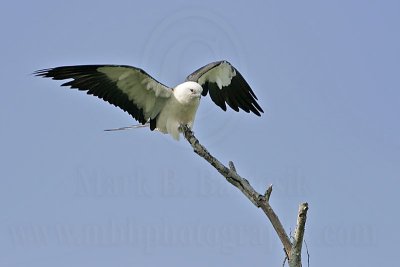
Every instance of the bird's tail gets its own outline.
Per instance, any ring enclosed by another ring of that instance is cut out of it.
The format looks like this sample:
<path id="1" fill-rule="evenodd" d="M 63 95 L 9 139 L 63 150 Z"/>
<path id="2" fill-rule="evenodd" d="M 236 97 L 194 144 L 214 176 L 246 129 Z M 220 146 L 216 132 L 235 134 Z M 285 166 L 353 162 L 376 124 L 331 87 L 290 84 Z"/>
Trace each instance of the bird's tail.
<path id="1" fill-rule="evenodd" d="M 103 130 L 106 131 L 115 131 L 124 130 L 133 129 L 142 128 L 149 127 L 150 125 L 150 123 L 145 123 L 147 124 L 139 124 L 123 127 L 119 128 L 109 129 Z"/>

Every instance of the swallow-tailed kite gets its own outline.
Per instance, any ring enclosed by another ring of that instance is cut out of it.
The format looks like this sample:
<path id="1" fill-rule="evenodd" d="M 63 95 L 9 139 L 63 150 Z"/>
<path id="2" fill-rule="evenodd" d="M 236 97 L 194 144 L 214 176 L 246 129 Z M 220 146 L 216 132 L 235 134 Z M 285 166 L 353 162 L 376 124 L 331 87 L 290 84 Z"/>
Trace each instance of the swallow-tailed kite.
<path id="1" fill-rule="evenodd" d="M 185 124 L 191 129 L 200 100 L 201 95 L 206 96 L 208 92 L 213 102 L 226 112 L 226 103 L 235 111 L 243 110 L 247 113 L 251 112 L 259 116 L 263 111 L 257 102 L 257 98 L 248 84 L 236 68 L 226 61 L 218 61 L 203 66 L 188 76 L 185 81 L 173 88 L 168 87 L 154 79 L 142 69 L 124 65 L 90 65 L 64 66 L 35 71 L 33 75 L 51 78 L 55 80 L 73 79 L 61 85 L 80 90 L 87 91 L 87 94 L 96 96 L 118 107 L 127 112 L 142 125 L 149 124 L 151 131 L 155 129 L 163 133 L 169 133 L 174 139 L 179 140 L 180 125 Z"/>

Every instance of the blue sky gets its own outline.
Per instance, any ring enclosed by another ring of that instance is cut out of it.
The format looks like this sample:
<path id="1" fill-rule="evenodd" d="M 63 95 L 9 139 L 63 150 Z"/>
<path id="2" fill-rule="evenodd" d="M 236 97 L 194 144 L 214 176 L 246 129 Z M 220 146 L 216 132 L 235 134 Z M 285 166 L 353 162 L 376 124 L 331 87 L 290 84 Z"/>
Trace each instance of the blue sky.
<path id="1" fill-rule="evenodd" d="M 170 1 L 163 3 L 152 1 L 9 1 L 0 9 L 1 51 L 0 147 L 0 265 L 9 267 L 84 266 L 240 266 L 261 265 L 280 266 L 283 259 L 282 247 L 267 218 L 205 162 L 195 154 L 184 139 L 177 143 L 169 137 L 143 129 L 123 132 L 104 132 L 105 129 L 130 125 L 134 123 L 129 115 L 110 105 L 83 93 L 59 87 L 59 82 L 37 78 L 29 74 L 38 69 L 73 64 L 126 64 L 141 67 L 160 81 L 171 86 L 178 84 L 192 71 L 212 61 L 226 59 L 237 67 L 255 91 L 265 112 L 261 118 L 241 112 L 222 112 L 207 97 L 202 100 L 194 130 L 201 142 L 224 163 L 233 159 L 239 172 L 261 193 L 270 183 L 275 184 L 271 202 L 288 232 L 294 229 L 298 204 L 306 200 L 310 206 L 305 236 L 313 266 L 363 266 L 394 265 L 398 246 L 398 189 L 400 185 L 400 101 L 399 84 L 400 40 L 398 34 L 400 5 L 398 1 L 253 1 Z"/>

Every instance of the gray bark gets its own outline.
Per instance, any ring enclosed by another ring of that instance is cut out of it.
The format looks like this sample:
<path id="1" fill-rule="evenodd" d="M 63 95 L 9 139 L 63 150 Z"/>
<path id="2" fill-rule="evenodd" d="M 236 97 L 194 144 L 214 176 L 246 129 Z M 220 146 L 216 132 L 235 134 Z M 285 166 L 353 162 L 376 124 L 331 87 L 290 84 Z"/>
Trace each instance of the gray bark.
<path id="1" fill-rule="evenodd" d="M 198 139 L 194 135 L 192 131 L 186 126 L 184 125 L 180 127 L 185 138 L 190 144 L 194 150 L 194 152 L 203 158 L 208 162 L 230 183 L 237 188 L 257 207 L 262 209 L 270 221 L 284 248 L 290 267 L 301 267 L 301 252 L 307 214 L 309 204 L 305 203 L 300 204 L 297 221 L 297 225 L 294 233 L 293 242 L 292 243 L 281 222 L 269 203 L 269 199 L 272 192 L 272 185 L 269 186 L 263 195 L 259 194 L 250 184 L 246 179 L 240 176 L 237 172 L 233 162 L 229 161 L 229 167 L 227 167 L 214 157 L 208 151 L 204 146 L 200 144 Z"/>

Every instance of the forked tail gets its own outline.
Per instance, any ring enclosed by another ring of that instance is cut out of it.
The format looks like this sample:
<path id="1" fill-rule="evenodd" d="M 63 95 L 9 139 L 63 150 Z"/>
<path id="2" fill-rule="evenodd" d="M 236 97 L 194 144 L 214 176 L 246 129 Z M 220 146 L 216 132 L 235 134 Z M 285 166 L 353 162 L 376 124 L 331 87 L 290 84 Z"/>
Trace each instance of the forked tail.
<path id="1" fill-rule="evenodd" d="M 115 131 L 124 130 L 133 129 L 142 128 L 149 127 L 150 125 L 150 123 L 145 123 L 147 124 L 139 124 L 123 127 L 119 128 L 109 129 L 103 130 L 106 131 Z"/>

